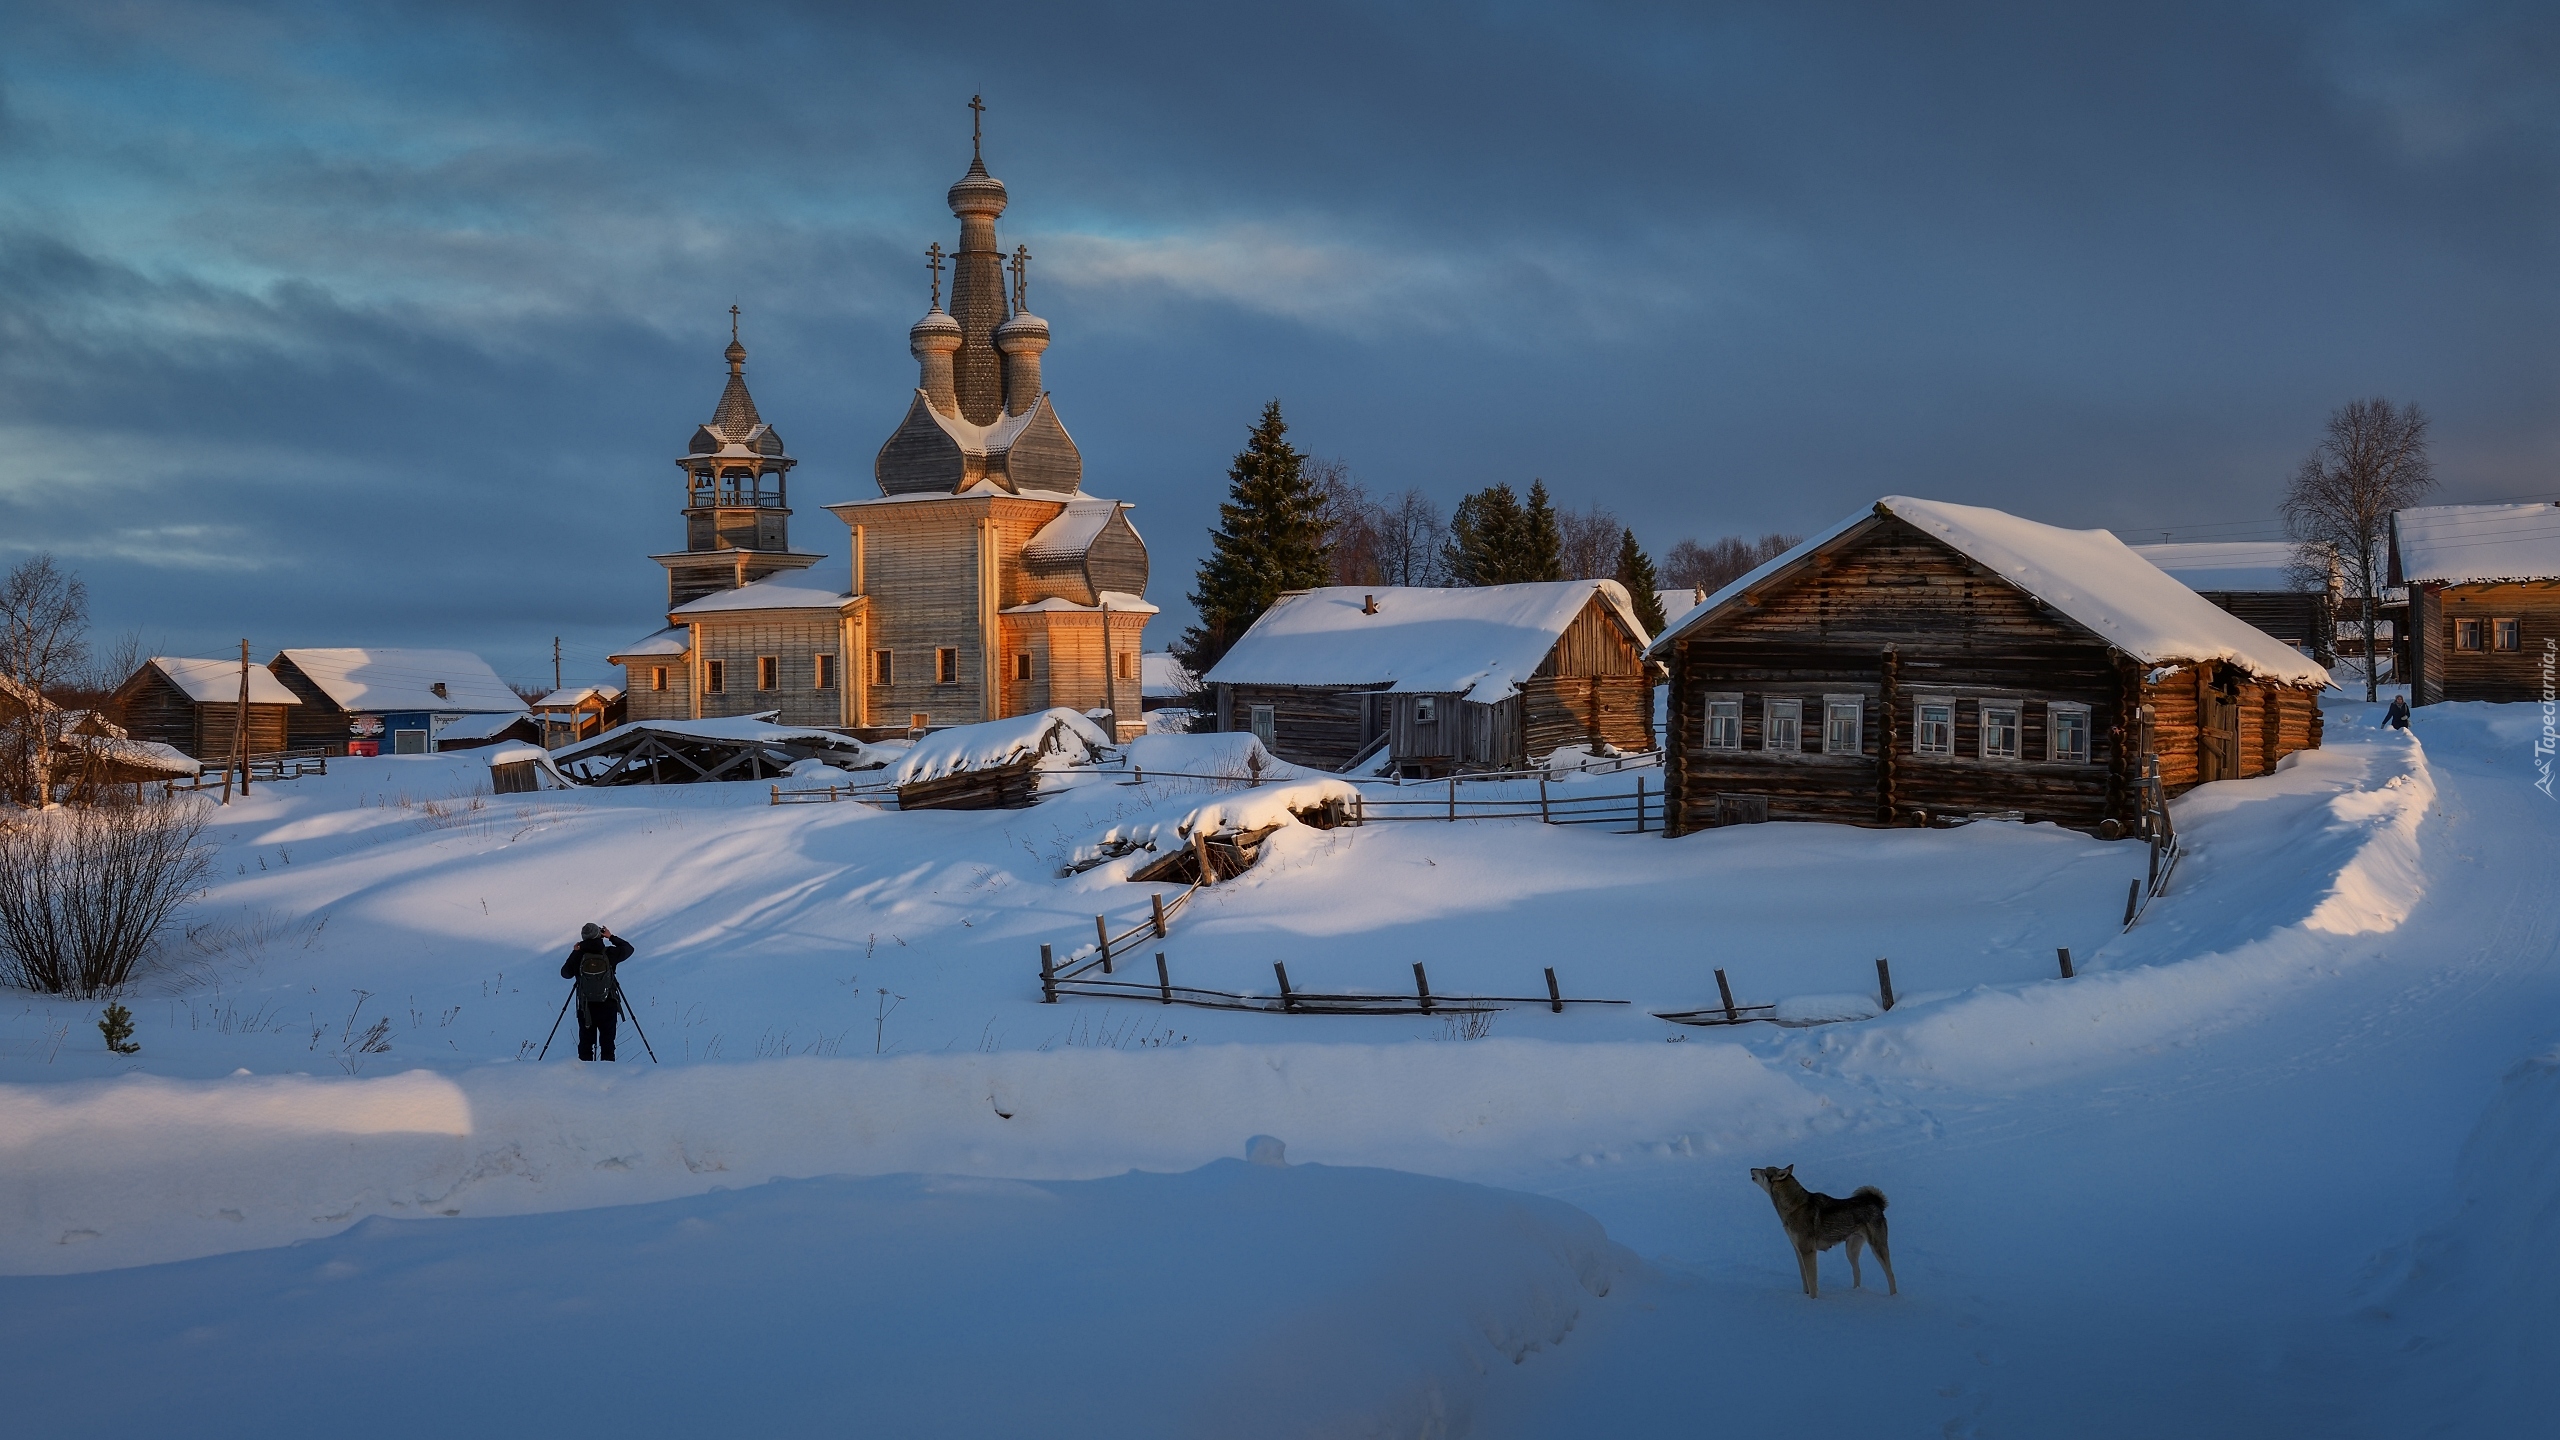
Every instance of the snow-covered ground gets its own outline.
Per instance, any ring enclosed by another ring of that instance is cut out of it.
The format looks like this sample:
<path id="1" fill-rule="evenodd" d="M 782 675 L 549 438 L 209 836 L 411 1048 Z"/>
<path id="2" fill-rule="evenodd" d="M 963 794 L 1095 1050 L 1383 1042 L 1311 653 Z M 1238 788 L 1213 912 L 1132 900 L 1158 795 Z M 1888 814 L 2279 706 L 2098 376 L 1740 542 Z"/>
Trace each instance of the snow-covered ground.
<path id="1" fill-rule="evenodd" d="M 2549 1325 L 2560 1214 L 2560 892 L 2546 880 L 2560 809 L 2530 785 L 2538 709 L 2430 706 L 2414 741 L 2337 702 L 2325 750 L 2178 802 L 2189 855 L 2132 932 L 2117 929 L 2143 851 L 2034 825 L 1891 833 L 1786 824 L 1682 839 L 1504 821 L 1282 830 L 1254 871 L 1195 896 L 1160 947 L 1178 983 L 1269 992 L 1277 959 L 1299 989 L 1405 991 L 1420 960 L 1438 993 L 1538 994 L 1552 965 L 1569 993 L 1632 1005 L 1506 1008 L 1480 1039 L 1446 1018 L 1243 1014 L 1086 1000 L 1039 1004 L 1038 945 L 1067 954 L 1147 913 L 1132 856 L 1061 878 L 1104 835 L 1165 826 L 1238 790 L 1206 780 L 1077 779 L 1029 811 L 897 814 L 853 804 L 774 806 L 751 784 L 485 797 L 470 756 L 359 760 L 235 803 L 216 823 L 224 870 L 176 964 L 135 998 L 140 1056 L 108 1056 L 87 1007 L 12 996 L 0 1034 L 0 1378 L 46 1434 L 516 1431 L 578 1415 L 653 1434 L 869 1420 L 889 1433 L 1692 1434 L 1718 1423 L 1958 1434 L 2408 1434 L 2518 1423 Z M 1888 1192 L 1902 1295 L 1852 1292 L 1836 1250 L 1810 1303 L 1750 1165 L 1791 1162 L 1816 1189 Z M 626 1026 L 618 1067 L 531 1060 L 563 997 L 558 958 L 588 918 L 641 947 L 623 975 L 660 1066 Z M 1711 1004 L 1720 966 L 1744 1001 L 1851 1020 L 1806 1028 L 1679 1029 L 1647 1012 Z M 1231 738 L 1150 736 L 1155 772 L 1232 769 Z M 1241 1161 L 1252 1134 L 1285 1139 L 1287 1167 Z M 1875 1014 L 1875 958 L 1890 956 L 1899 1005 Z M 1558 781 L 1555 790 L 1633 786 L 1626 774 Z"/>

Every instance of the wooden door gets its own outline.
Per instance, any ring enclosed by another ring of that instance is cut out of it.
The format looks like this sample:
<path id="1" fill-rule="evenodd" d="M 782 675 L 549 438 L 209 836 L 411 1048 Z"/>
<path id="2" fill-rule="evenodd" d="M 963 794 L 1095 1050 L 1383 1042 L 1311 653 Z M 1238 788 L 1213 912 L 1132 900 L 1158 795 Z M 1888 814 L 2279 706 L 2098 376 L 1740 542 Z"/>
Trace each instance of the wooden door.
<path id="1" fill-rule="evenodd" d="M 2240 724 L 2240 705 L 2217 688 L 2206 686 L 2199 699 L 2199 779 L 2204 782 L 2238 778 L 2241 774 L 2239 742 Z"/>

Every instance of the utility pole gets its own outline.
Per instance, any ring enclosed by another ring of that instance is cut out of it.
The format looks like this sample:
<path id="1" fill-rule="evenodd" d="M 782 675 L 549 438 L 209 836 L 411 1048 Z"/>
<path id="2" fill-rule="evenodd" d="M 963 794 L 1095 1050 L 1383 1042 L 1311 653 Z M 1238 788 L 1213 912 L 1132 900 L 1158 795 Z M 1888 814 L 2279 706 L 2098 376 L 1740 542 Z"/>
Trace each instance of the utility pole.
<path id="1" fill-rule="evenodd" d="M 559 637 L 555 636 L 553 644 L 554 656 L 554 692 L 558 691 L 562 686 L 561 671 L 561 642 Z"/>
<path id="2" fill-rule="evenodd" d="M 241 642 L 240 672 L 233 739 L 226 760 L 222 804 L 227 805 L 231 797 L 232 766 L 236 763 L 239 767 L 242 794 L 245 798 L 249 792 L 248 772 L 246 763 L 247 743 L 249 641 L 244 637 Z"/>

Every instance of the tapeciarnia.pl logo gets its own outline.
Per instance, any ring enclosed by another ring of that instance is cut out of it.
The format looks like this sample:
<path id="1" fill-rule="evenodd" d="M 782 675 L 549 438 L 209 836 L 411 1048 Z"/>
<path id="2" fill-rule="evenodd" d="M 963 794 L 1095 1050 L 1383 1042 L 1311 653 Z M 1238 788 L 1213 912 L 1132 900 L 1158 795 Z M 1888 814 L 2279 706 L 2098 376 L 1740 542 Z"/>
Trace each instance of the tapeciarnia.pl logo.
<path id="1" fill-rule="evenodd" d="M 2538 776 L 2536 787 L 2548 797 L 2554 797 L 2553 757 L 2556 749 L 2560 749 L 2560 641 L 2547 636 L 2540 660 L 2541 697 L 2541 733 L 2534 747 Z"/>

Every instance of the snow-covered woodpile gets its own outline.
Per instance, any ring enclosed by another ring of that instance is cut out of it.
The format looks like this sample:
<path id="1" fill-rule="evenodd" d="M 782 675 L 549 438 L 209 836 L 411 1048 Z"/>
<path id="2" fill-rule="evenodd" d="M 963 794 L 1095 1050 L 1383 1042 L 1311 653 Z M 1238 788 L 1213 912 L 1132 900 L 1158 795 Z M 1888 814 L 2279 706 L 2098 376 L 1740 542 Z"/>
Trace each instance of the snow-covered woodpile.
<path id="1" fill-rule="evenodd" d="M 2170 794 L 2205 781 L 2266 773 L 2286 754 L 2319 745 L 2325 669 L 2179 584 L 2103 530 L 2065 531 L 1993 510 L 1894 496 L 1844 520 L 1712 595 L 1671 628 L 1652 650 L 1672 671 L 1668 834 L 1759 816 L 1901 826 L 2006 811 L 2107 836 L 2138 827 L 2147 762 Z"/>
<path id="2" fill-rule="evenodd" d="M 923 736 L 889 769 L 887 780 L 896 786 L 901 810 L 1019 808 L 1034 803 L 1041 769 L 1091 762 L 1111 741 L 1100 725 L 1073 710 L 1058 708 L 1031 715 L 948 729 Z"/>

